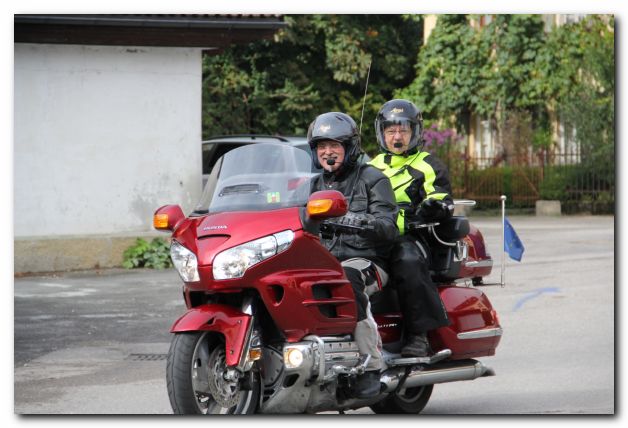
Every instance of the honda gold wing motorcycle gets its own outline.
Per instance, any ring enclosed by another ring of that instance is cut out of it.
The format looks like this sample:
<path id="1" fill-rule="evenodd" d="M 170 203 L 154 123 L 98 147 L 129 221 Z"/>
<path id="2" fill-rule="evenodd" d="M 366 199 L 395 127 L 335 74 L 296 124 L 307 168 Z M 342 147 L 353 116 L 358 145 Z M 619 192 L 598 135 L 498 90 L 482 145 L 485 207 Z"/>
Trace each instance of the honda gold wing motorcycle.
<path id="1" fill-rule="evenodd" d="M 461 217 L 455 217 L 445 224 L 414 225 L 434 241 L 434 258 L 431 269 L 451 323 L 428 334 L 433 354 L 420 358 L 401 358 L 400 351 L 404 339 L 403 321 L 393 288 L 379 283 L 370 301 L 382 340 L 386 369 L 381 372 L 381 392 L 375 398 L 361 399 L 352 397 L 356 377 L 364 371 L 370 355 L 360 355 L 352 335 L 356 322 L 356 306 L 352 288 L 339 261 L 319 242 L 320 225 L 327 224 L 327 233 L 335 233 L 326 221 L 347 213 L 347 202 L 341 192 L 321 191 L 310 194 L 311 158 L 308 152 L 290 146 L 270 143 L 244 146 L 224 154 L 213 169 L 198 206 L 187 218 L 178 205 L 163 206 L 154 213 L 154 228 L 172 233 L 171 258 L 183 282 L 183 295 L 187 310 L 170 328 L 173 335 L 167 359 L 167 388 L 172 410 L 178 414 L 312 413 L 369 407 L 377 413 L 419 413 L 428 403 L 434 384 L 475 379 L 494 372 L 475 358 L 494 355 L 502 334 L 497 315 L 486 295 L 475 286 L 492 270 L 492 260 L 486 251 L 482 234 Z"/>

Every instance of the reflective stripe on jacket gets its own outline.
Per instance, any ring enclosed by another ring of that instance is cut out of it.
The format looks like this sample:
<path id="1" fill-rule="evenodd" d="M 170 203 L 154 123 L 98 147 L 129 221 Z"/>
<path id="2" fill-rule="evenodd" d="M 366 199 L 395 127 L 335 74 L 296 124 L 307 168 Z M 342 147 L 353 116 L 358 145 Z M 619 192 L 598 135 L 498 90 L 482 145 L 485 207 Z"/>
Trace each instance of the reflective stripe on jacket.
<path id="1" fill-rule="evenodd" d="M 423 200 L 431 198 L 445 201 L 448 205 L 453 203 L 451 187 L 446 166 L 436 157 L 427 152 L 418 152 L 408 156 L 385 154 L 380 154 L 368 163 L 380 170 L 390 179 L 396 201 L 401 208 L 397 220 L 397 225 L 401 234 L 405 233 L 405 218 L 413 215 Z"/>

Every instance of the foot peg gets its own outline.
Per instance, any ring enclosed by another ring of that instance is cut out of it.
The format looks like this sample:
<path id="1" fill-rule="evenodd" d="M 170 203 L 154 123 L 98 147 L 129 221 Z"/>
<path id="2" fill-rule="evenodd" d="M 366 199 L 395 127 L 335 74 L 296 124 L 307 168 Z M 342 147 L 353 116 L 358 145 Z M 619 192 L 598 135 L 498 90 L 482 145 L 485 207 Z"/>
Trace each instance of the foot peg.
<path id="1" fill-rule="evenodd" d="M 370 353 L 361 355 L 357 365 L 351 368 L 344 366 L 340 365 L 336 365 L 332 366 L 323 379 L 325 382 L 330 381 L 336 378 L 339 374 L 344 374 L 352 376 L 358 376 L 364 374 L 371 358 Z"/>
<path id="2" fill-rule="evenodd" d="M 431 356 L 425 357 L 401 358 L 391 358 L 385 362 L 390 366 L 399 366 L 410 365 L 423 364 L 430 365 L 445 359 L 452 355 L 452 351 L 449 349 L 445 349 L 438 352 Z"/>

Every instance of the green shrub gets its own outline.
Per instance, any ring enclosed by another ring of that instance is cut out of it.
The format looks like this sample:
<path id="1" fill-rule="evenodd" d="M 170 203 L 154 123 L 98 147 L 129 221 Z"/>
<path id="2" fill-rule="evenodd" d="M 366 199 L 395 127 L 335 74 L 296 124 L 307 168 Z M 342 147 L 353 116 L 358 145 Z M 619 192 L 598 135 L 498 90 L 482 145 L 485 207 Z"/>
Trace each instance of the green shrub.
<path id="1" fill-rule="evenodd" d="M 142 238 L 138 238 L 135 244 L 124 251 L 123 256 L 123 267 L 129 269 L 142 267 L 158 269 L 168 268 L 172 266 L 170 255 L 169 245 L 163 238 L 155 238 L 149 243 Z"/>
<path id="2" fill-rule="evenodd" d="M 547 200 L 558 200 L 565 201 L 568 197 L 568 191 L 570 183 L 574 183 L 576 177 L 577 171 L 576 167 L 572 165 L 567 165 L 563 166 L 547 167 L 544 173 L 544 179 L 541 184 L 540 189 L 540 198 Z"/>

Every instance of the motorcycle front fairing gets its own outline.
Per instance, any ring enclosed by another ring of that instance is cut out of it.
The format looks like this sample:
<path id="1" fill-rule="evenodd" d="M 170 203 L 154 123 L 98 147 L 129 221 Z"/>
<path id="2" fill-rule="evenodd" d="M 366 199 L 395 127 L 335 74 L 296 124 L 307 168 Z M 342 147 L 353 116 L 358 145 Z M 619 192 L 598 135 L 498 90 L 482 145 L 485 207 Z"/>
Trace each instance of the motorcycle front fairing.
<path id="1" fill-rule="evenodd" d="M 324 335 L 348 334 L 353 331 L 356 320 L 356 309 L 352 289 L 339 262 L 321 245 L 318 236 L 304 230 L 302 221 L 304 208 L 310 193 L 311 159 L 306 152 L 284 145 L 265 144 L 246 146 L 228 153 L 216 165 L 207 183 L 201 202 L 192 215 L 180 223 L 173 234 L 173 240 L 194 254 L 186 261 L 197 265 L 195 281 L 183 276 L 185 300 L 189 310 L 172 328 L 173 332 L 213 330 L 225 336 L 228 366 L 240 360 L 246 334 L 251 317 L 236 307 L 214 303 L 214 296 L 255 291 L 287 342 L 297 342 L 309 334 Z"/>
<path id="2" fill-rule="evenodd" d="M 353 331 L 356 318 L 355 301 L 350 283 L 346 278 L 340 264 L 320 243 L 318 237 L 303 230 L 299 218 L 299 208 L 290 208 L 275 211 L 248 213 L 243 212 L 217 214 L 221 224 L 227 225 L 227 231 L 234 230 L 233 235 L 224 235 L 225 231 L 195 239 L 194 235 L 215 221 L 212 215 L 205 216 L 195 227 L 188 227 L 183 234 L 175 234 L 173 238 L 185 246 L 195 247 L 198 258 L 199 282 L 185 282 L 184 293 L 189 308 L 194 308 L 194 294 L 240 293 L 248 289 L 256 290 L 271 317 L 288 342 L 297 342 L 308 334 L 327 335 L 345 334 Z M 217 280 L 214 276 L 213 261 L 219 253 L 278 230 L 295 230 L 292 242 L 287 250 L 252 266 L 239 278 Z"/>

